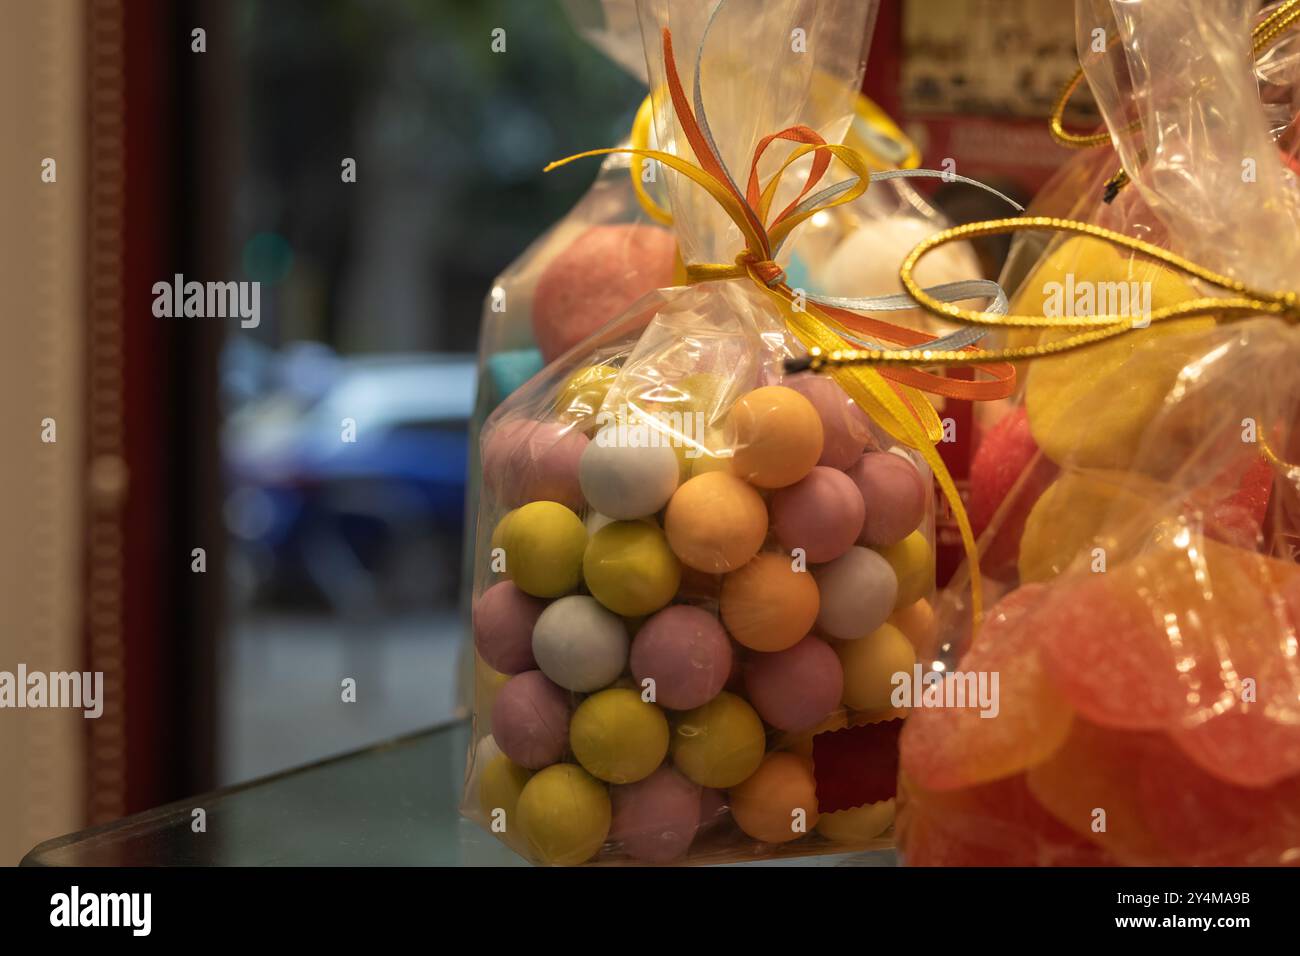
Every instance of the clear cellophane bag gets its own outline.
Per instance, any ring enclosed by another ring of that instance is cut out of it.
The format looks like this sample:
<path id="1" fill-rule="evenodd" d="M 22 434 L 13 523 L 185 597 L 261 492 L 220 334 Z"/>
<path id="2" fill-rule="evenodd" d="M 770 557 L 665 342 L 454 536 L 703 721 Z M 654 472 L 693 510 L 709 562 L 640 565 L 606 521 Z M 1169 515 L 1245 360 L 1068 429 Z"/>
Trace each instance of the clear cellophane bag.
<path id="1" fill-rule="evenodd" d="M 481 442 L 483 475 L 473 565 L 478 680 L 463 812 L 528 859 L 541 864 L 726 862 L 888 847 L 891 843 L 898 715 L 890 703 L 889 674 L 915 663 L 914 646 L 927 636 L 933 583 L 933 495 L 926 461 L 857 405 L 829 376 L 787 372 L 787 361 L 807 353 L 771 294 L 743 275 L 653 291 L 554 361 L 503 401 L 486 423 Z M 682 88 L 698 87 L 712 141 L 727 168 L 740 175 L 765 135 L 799 125 L 836 144 L 848 126 L 876 5 L 855 0 L 700 3 L 687 0 L 646 0 L 639 5 L 659 146 L 670 155 L 696 161 L 669 93 L 664 33 L 669 30 Z M 684 262 L 730 264 L 745 245 L 741 231 L 710 194 L 666 166 L 661 181 Z M 771 208 L 780 209 L 799 197 L 814 158 L 805 155 L 782 181 Z M 762 155 L 757 177 L 767 183 L 790 152 L 775 148 Z M 844 789 L 882 795 L 853 801 Z M 864 762 L 862 739 L 877 749 Z"/>

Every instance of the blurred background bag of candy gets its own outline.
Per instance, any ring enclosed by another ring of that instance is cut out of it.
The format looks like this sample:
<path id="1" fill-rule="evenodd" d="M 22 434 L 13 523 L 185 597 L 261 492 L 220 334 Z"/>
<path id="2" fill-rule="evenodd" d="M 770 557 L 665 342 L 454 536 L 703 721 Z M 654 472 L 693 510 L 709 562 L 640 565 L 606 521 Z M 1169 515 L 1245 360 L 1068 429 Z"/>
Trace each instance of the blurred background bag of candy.
<path id="1" fill-rule="evenodd" d="M 958 580 L 944 603 L 932 657 L 956 679 L 997 673 L 1001 700 L 992 720 L 971 709 L 920 708 L 911 714 L 901 737 L 900 849 L 914 865 L 1280 865 L 1300 860 L 1300 568 L 1296 568 L 1297 480 L 1300 346 L 1294 292 L 1300 269 L 1300 193 L 1295 174 L 1295 38 L 1276 32 L 1300 18 L 1297 3 L 1273 4 L 1252 21 L 1250 5 L 1222 0 L 1077 0 L 1080 61 L 1116 148 L 1079 153 L 1029 210 L 1030 214 L 1068 216 L 1166 249 L 1246 287 L 1232 290 L 1102 238 L 1076 234 L 1018 240 L 1003 281 L 1020 280 L 1010 314 L 1065 319 L 1115 315 L 1148 318 L 1184 303 L 1187 319 L 1153 322 L 1075 352 L 1024 362 L 1022 401 L 983 439 L 972 467 L 971 514 L 981 538 L 982 570 L 995 604 L 970 644 Z M 1012 331 L 1009 345 L 1051 345 L 1080 334 L 1077 327 Z M 1252 70 L 1252 24 L 1260 47 Z"/>
<path id="2" fill-rule="evenodd" d="M 857 0 L 697 3 L 692 0 L 644 0 L 640 3 L 661 169 L 677 242 L 698 281 L 652 292 L 518 388 L 489 418 L 482 437 L 483 494 L 478 508 L 473 625 L 478 656 L 473 740 L 462 810 L 524 856 L 545 864 L 712 862 L 890 846 L 900 713 L 891 707 L 892 674 L 913 671 L 916 643 L 930 643 L 934 513 L 925 443 L 885 412 L 925 397 L 901 386 L 870 415 L 829 376 L 785 373 L 786 360 L 806 354 L 806 323 L 773 284 L 757 280 L 737 252 L 753 246 L 740 210 L 794 209 L 817 184 L 817 157 L 803 154 L 780 179 L 791 149 L 759 152 L 752 189 L 771 184 L 775 195 L 727 207 L 670 159 L 744 170 L 769 134 L 798 127 L 793 143 L 840 142 L 851 120 L 874 4 Z M 726 274 L 699 282 L 699 265 Z"/>

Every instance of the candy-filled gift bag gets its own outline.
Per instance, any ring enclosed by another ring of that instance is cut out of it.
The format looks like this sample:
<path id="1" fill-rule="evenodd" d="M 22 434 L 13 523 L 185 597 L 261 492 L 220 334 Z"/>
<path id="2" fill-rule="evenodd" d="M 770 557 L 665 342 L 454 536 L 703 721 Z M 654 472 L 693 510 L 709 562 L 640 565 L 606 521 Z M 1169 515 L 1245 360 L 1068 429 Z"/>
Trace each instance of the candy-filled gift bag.
<path id="1" fill-rule="evenodd" d="M 637 159 L 659 164 L 689 284 L 651 293 L 513 393 L 489 419 L 482 440 L 484 491 L 476 524 L 474 633 L 481 669 L 463 811 L 527 858 L 543 864 L 711 862 L 890 845 L 900 714 L 891 704 L 891 675 L 915 666 L 914 644 L 932 624 L 928 600 L 933 590 L 932 472 L 957 500 L 934 446 L 941 429 L 923 389 L 945 387 L 925 371 L 813 373 L 821 351 L 849 347 L 845 335 L 913 345 L 927 336 L 817 303 L 789 285 L 778 262 L 785 239 L 805 218 L 864 192 L 871 172 L 857 154 L 836 145 L 848 124 L 875 5 L 863 1 L 649 0 L 640 5 L 659 150 L 640 150 Z M 849 172 L 846 180 L 827 178 L 832 156 Z"/>
<path id="2" fill-rule="evenodd" d="M 1129 181 L 1094 193 L 1085 222 L 1039 219 L 989 224 L 989 232 L 1046 227 L 1061 233 L 1023 283 L 1001 323 L 1022 327 L 1009 355 L 1027 368 L 1023 406 L 979 448 L 997 499 L 982 538 L 985 569 L 1006 591 L 971 637 L 960 613 L 941 615 L 939 642 L 945 678 L 934 683 L 933 701 L 911 713 L 901 737 L 900 849 L 907 863 L 921 865 L 1280 865 L 1300 859 L 1300 568 L 1296 563 L 1300 394 L 1300 300 L 1300 187 L 1285 165 L 1253 73 L 1249 6 L 1222 0 L 1079 0 L 1080 56 Z M 989 708 L 954 705 L 953 689 L 995 687 Z M 1118 39 L 1103 55 L 1090 50 L 1095 27 Z"/>

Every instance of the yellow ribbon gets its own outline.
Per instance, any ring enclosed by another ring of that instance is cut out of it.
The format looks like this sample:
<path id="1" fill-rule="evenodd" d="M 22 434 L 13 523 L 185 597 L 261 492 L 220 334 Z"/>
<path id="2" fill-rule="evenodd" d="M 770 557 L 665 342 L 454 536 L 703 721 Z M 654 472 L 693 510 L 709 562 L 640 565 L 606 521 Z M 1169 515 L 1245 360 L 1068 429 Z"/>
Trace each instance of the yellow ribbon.
<path id="1" fill-rule="evenodd" d="M 855 120 L 846 136 L 846 144 L 863 156 L 874 169 L 917 168 L 920 162 L 920 151 L 880 106 L 860 92 L 856 98 L 854 108 Z M 673 221 L 671 212 L 658 203 L 646 188 L 644 177 L 645 157 L 635 155 L 629 166 L 629 173 L 638 203 L 650 219 L 662 225 L 671 226 Z M 648 94 L 642 102 L 635 116 L 630 133 L 630 145 L 635 149 L 649 149 L 653 119 L 653 96 Z M 858 121 L 895 144 L 905 159 L 896 164 L 885 157 L 872 152 L 868 140 L 856 132 L 856 125 Z"/>

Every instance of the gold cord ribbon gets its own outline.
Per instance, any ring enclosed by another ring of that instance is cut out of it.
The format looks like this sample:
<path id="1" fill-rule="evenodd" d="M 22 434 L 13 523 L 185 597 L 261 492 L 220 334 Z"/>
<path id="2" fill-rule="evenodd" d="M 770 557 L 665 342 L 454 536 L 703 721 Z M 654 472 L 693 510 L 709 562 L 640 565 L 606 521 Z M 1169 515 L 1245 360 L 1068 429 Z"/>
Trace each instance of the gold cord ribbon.
<path id="1" fill-rule="evenodd" d="M 1106 130 L 1090 134 L 1076 133 L 1066 129 L 1064 123 L 1064 114 L 1072 97 L 1084 77 L 1084 71 L 1081 65 L 1063 87 L 1053 105 L 1049 118 L 1049 132 L 1058 144 L 1071 149 L 1081 149 L 1111 144 L 1111 134 Z M 1252 54 L 1257 57 L 1268 48 L 1289 28 L 1300 21 L 1300 0 L 1287 0 L 1257 25 L 1252 32 Z M 1129 183 L 1128 173 L 1122 168 L 1105 183 L 1107 202 Z M 1126 127 L 1126 132 L 1136 130 L 1141 124 L 1135 120 Z M 1108 48 L 1120 40 L 1118 35 L 1110 40 Z"/>
<path id="2" fill-rule="evenodd" d="M 900 270 L 900 281 L 921 309 L 940 319 L 967 325 L 1012 328 L 1082 330 L 1060 341 L 996 350 L 844 350 L 816 355 L 810 365 L 815 369 L 864 364 L 874 366 L 951 366 L 1028 361 L 1075 351 L 1150 324 L 1210 316 L 1225 322 L 1256 316 L 1274 316 L 1291 323 L 1300 323 L 1300 294 L 1294 291 L 1268 292 L 1215 272 L 1158 246 L 1088 223 L 1050 217 L 1031 217 L 977 222 L 944 230 L 918 244 L 904 260 Z M 1093 316 L 1057 317 L 989 313 L 967 310 L 931 297 L 915 279 L 915 270 L 922 257 L 945 245 L 980 237 L 1036 230 L 1085 235 L 1163 263 L 1173 270 L 1228 292 L 1227 296 L 1194 298 L 1138 316 L 1108 314 Z"/>

